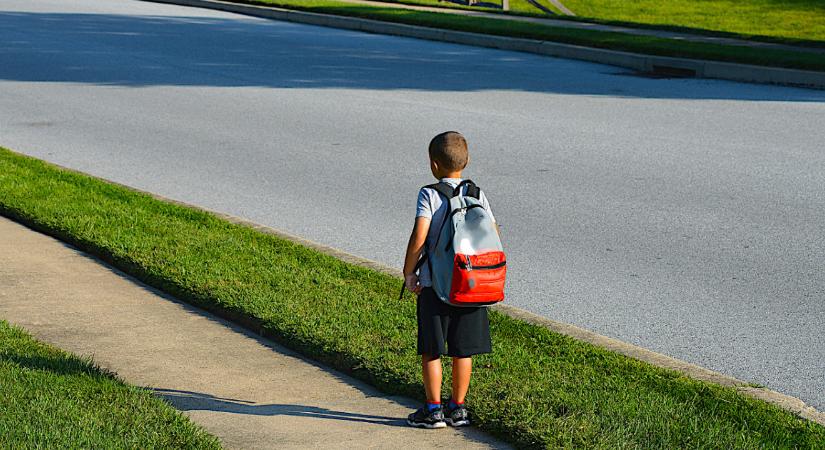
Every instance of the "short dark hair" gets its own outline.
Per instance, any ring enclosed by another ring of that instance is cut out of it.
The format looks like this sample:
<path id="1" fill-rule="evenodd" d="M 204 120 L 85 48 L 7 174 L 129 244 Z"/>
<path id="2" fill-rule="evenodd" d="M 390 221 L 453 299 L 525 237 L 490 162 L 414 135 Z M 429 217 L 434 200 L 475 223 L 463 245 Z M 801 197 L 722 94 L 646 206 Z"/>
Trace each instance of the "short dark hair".
<path id="1" fill-rule="evenodd" d="M 429 145 L 429 155 L 431 159 L 435 161 L 442 167 L 447 170 L 456 171 L 464 169 L 468 162 L 468 146 L 466 140 L 459 132 L 453 131 L 447 131 L 436 136 L 432 139 Z"/>

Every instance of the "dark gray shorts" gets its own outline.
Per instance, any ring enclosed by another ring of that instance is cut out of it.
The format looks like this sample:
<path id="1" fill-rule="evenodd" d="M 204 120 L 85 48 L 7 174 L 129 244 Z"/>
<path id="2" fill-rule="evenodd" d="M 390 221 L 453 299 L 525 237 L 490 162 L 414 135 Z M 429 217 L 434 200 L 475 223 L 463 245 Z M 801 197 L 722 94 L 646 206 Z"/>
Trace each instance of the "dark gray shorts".
<path id="1" fill-rule="evenodd" d="M 426 354 L 435 356 L 446 355 L 453 357 L 466 357 L 479 354 L 492 352 L 488 312 L 486 307 L 456 307 L 447 304 L 438 299 L 432 288 L 424 288 L 418 297 L 417 304 L 418 334 L 418 354 Z"/>

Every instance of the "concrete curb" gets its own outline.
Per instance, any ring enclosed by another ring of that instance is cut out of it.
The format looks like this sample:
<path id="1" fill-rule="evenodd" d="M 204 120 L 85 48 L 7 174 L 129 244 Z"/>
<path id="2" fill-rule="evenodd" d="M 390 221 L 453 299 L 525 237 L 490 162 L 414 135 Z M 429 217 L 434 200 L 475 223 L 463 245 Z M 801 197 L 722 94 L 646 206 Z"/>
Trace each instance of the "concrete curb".
<path id="1" fill-rule="evenodd" d="M 544 41 L 447 30 L 351 17 L 303 12 L 279 8 L 259 6 L 213 0 L 142 0 L 153 2 L 205 8 L 265 18 L 329 27 L 447 42 L 482 47 L 524 52 L 612 65 L 643 72 L 657 73 L 668 76 L 712 78 L 743 82 L 762 83 L 825 89 L 825 72 L 821 72 L 760 66 L 704 60 L 647 55 Z"/>
<path id="2" fill-rule="evenodd" d="M 808 420 L 825 426 L 825 413 L 817 410 L 800 399 L 765 388 L 756 387 L 742 380 L 693 364 L 569 324 L 558 322 L 510 305 L 500 304 L 492 307 L 497 311 L 510 317 L 530 323 L 570 337 L 638 360 L 658 367 L 679 372 L 691 378 L 733 388 L 741 393 L 757 399 L 765 401 Z M 141 193 L 161 201 L 208 213 L 234 224 L 250 227 L 260 232 L 276 236 L 336 258 L 351 264 L 375 270 L 398 278 L 401 284 L 402 273 L 400 270 L 292 234 L 239 217 L 173 199 L 53 163 L 47 161 L 49 165 Z M 230 315 L 225 318 L 258 334 L 263 334 L 263 328 L 256 321 Z M 22 157 L 33 158 L 27 155 L 9 150 L 11 152 Z M 62 240 L 61 236 L 55 234 L 53 236 Z M 13 216 L 8 219 L 16 220 Z"/>

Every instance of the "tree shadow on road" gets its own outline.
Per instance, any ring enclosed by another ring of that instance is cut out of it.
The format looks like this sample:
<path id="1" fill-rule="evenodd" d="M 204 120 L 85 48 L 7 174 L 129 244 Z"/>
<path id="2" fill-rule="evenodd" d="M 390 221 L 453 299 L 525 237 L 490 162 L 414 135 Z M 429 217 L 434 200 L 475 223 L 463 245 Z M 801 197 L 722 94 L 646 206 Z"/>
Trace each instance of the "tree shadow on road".
<path id="1" fill-rule="evenodd" d="M 276 88 L 449 91 L 499 90 L 578 95 L 654 98 L 760 100 L 765 101 L 825 101 L 825 91 L 696 79 L 650 79 L 633 76 L 627 69 L 544 56 L 281 22 L 240 16 L 211 17 L 17 12 L 0 12 L 0 62 L 0 80 L 75 83 L 133 87 L 156 86 L 272 87 Z M 167 8 L 172 15 L 181 8 L 156 5 L 160 12 Z"/>

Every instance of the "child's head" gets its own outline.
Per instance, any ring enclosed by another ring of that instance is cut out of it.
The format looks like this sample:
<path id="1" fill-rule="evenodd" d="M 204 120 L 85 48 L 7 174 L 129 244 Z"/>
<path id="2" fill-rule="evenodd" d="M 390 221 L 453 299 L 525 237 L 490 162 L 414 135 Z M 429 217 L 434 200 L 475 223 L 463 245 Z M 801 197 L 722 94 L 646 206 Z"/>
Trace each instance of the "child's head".
<path id="1" fill-rule="evenodd" d="M 455 131 L 448 131 L 435 136 L 431 141 L 429 145 L 429 155 L 431 168 L 433 175 L 437 178 L 460 175 L 461 171 L 465 168 L 469 161 L 468 147 L 465 138 L 459 133 Z"/>

